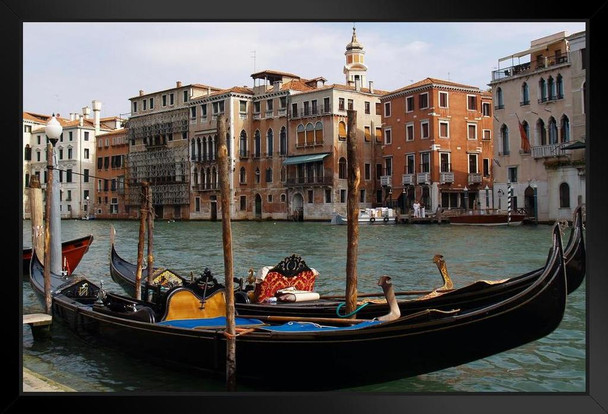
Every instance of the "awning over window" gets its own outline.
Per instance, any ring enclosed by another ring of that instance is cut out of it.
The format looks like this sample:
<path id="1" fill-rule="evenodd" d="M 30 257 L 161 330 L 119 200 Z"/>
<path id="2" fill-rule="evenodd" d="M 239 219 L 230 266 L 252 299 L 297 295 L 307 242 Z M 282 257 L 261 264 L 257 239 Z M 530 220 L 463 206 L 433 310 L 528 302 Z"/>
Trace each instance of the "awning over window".
<path id="1" fill-rule="evenodd" d="M 586 147 L 585 143 L 580 141 L 577 141 L 573 143 L 562 147 L 563 150 L 582 149 L 583 149 Z"/>
<path id="2" fill-rule="evenodd" d="M 298 156 L 288 157 L 283 161 L 283 165 L 290 165 L 306 163 L 320 161 L 322 160 L 331 153 L 323 153 L 321 154 L 314 154 Z"/>

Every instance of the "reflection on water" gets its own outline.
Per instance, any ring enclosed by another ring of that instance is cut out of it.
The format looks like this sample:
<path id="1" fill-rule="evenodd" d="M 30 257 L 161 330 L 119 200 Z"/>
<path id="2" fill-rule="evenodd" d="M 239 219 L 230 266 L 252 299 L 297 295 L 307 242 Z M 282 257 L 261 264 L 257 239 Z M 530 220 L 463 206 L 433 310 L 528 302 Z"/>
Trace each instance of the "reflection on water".
<path id="1" fill-rule="evenodd" d="M 435 254 L 443 255 L 456 288 L 479 279 L 496 280 L 517 275 L 544 265 L 550 247 L 551 226 L 483 227 L 432 225 L 361 226 L 357 267 L 359 292 L 378 292 L 377 280 L 382 274 L 391 276 L 396 290 L 436 288 L 443 283 L 432 259 Z M 558 329 L 543 339 L 485 359 L 430 374 L 370 386 L 349 388 L 356 391 L 427 392 L 463 391 L 480 392 L 526 391 L 543 392 L 585 392 L 585 284 L 569 296 L 565 317 Z M 23 365 L 80 391 L 221 391 L 226 386 L 222 380 L 205 378 L 199 373 L 179 372 L 156 366 L 144 360 L 134 359 L 112 349 L 88 344 L 59 324 L 53 324 L 51 341 L 43 343 L 34 342 L 28 327 L 23 330 Z M 293 253 L 300 254 L 309 266 L 321 272 L 315 287 L 321 294 L 343 294 L 346 262 L 346 227 L 324 223 L 264 222 L 233 222 L 232 229 L 235 276 L 245 278 L 249 269 L 275 264 Z M 174 222 L 156 221 L 154 232 L 155 265 L 169 268 L 184 275 L 200 273 L 207 266 L 220 280 L 224 277 L 221 222 Z M 75 272 L 102 282 L 107 290 L 121 291 L 108 274 L 110 225 L 116 228 L 116 247 L 121 256 L 135 263 L 137 255 L 138 221 L 64 220 L 62 224 L 63 241 L 92 233 L 95 240 Z M 37 312 L 43 309 L 27 282 L 22 284 L 24 313 Z M 29 221 L 23 221 L 23 239 L 26 246 L 30 245 L 31 230 Z"/>

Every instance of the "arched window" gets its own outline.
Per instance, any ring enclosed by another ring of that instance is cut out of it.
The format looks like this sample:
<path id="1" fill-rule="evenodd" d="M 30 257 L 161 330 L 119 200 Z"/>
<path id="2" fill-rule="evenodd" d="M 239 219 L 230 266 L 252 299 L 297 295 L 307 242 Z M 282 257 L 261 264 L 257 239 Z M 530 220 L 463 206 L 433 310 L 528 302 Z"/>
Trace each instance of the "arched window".
<path id="1" fill-rule="evenodd" d="M 550 76 L 548 79 L 547 84 L 548 101 L 549 100 L 554 100 L 555 98 L 555 85 L 553 77 Z"/>
<path id="2" fill-rule="evenodd" d="M 557 125 L 556 121 L 552 116 L 549 120 L 549 141 L 548 143 L 549 145 L 558 143 L 558 136 Z"/>
<path id="3" fill-rule="evenodd" d="M 500 109 L 504 107 L 503 92 L 501 88 L 499 86 L 496 91 L 496 108 Z"/>
<path id="4" fill-rule="evenodd" d="M 312 123 L 308 123 L 306 126 L 306 145 L 314 145 L 314 127 Z"/>
<path id="5" fill-rule="evenodd" d="M 213 189 L 216 189 L 217 187 L 218 172 L 217 171 L 215 165 L 212 169 L 211 184 Z"/>
<path id="6" fill-rule="evenodd" d="M 196 160 L 196 143 L 195 139 L 192 139 L 191 144 L 191 160 L 194 161 Z"/>
<path id="7" fill-rule="evenodd" d="M 300 124 L 297 128 L 297 146 L 304 146 L 305 144 L 305 130 L 304 125 Z"/>
<path id="8" fill-rule="evenodd" d="M 508 155 L 510 154 L 509 139 L 509 131 L 508 127 L 504 124 L 503 124 L 500 130 L 501 136 L 502 149 L 503 155 Z"/>
<path id="9" fill-rule="evenodd" d="M 29 144 L 26 144 L 24 154 L 24 160 L 27 161 L 31 161 L 31 155 L 32 153 L 31 148 Z"/>
<path id="10" fill-rule="evenodd" d="M 564 98 L 564 94 L 563 79 L 560 73 L 557 75 L 556 86 L 556 99 L 562 99 Z"/>
<path id="11" fill-rule="evenodd" d="M 261 154 L 261 138 L 260 131 L 256 130 L 254 134 L 254 157 L 259 158 Z"/>
<path id="12" fill-rule="evenodd" d="M 560 208 L 569 208 L 570 206 L 570 195 L 569 186 L 568 184 L 564 182 L 564 183 L 560 184 L 559 190 L 560 200 Z"/>
<path id="13" fill-rule="evenodd" d="M 546 83 L 543 77 L 539 81 L 539 90 L 540 102 L 545 102 L 547 99 Z"/>
<path id="14" fill-rule="evenodd" d="M 243 157 L 247 157 L 248 154 L 247 149 L 247 135 L 246 133 L 243 129 L 240 134 L 240 144 L 239 142 L 240 148 L 240 156 Z"/>
<path id="15" fill-rule="evenodd" d="M 526 120 L 522 121 L 522 127 L 526 137 L 527 137 L 528 141 L 528 142 L 531 146 L 530 133 L 529 129 L 529 125 Z"/>
<path id="16" fill-rule="evenodd" d="M 205 178 L 206 183 L 205 184 L 207 189 L 211 189 L 213 187 L 211 187 L 212 185 L 211 172 L 210 168 L 207 168 L 206 171 L 206 180 Z"/>
<path id="17" fill-rule="evenodd" d="M 242 167 L 240 168 L 239 177 L 239 183 L 241 184 L 245 184 L 246 182 L 246 171 L 244 167 Z"/>
<path id="18" fill-rule="evenodd" d="M 547 145 L 547 140 L 545 124 L 543 120 L 539 118 L 536 124 L 536 134 L 538 138 L 537 140 L 542 146 Z"/>
<path id="19" fill-rule="evenodd" d="M 529 88 L 526 82 L 525 81 L 522 85 L 521 92 L 521 105 L 527 105 L 530 103 L 529 100 Z"/>
<path id="20" fill-rule="evenodd" d="M 273 131 L 270 127 L 267 132 L 267 154 L 268 156 L 272 156 L 274 149 L 274 142 Z"/>
<path id="21" fill-rule="evenodd" d="M 346 124 L 344 121 L 340 121 L 339 124 L 338 138 L 341 140 L 346 140 L 347 135 L 346 128 Z"/>
<path id="22" fill-rule="evenodd" d="M 318 144 L 323 144 L 323 126 L 322 122 L 317 122 L 315 125 L 315 143 Z"/>
<path id="23" fill-rule="evenodd" d="M 561 119 L 561 142 L 569 142 L 570 140 L 570 127 L 569 118 L 565 115 L 563 115 Z"/>
<path id="24" fill-rule="evenodd" d="M 280 155 L 286 155 L 287 153 L 287 143 L 286 128 L 282 126 L 280 133 Z"/>
<path id="25" fill-rule="evenodd" d="M 339 160 L 338 166 L 339 168 L 339 178 L 342 179 L 346 179 L 347 177 L 347 163 L 345 158 L 343 157 L 342 156 Z"/>
<path id="26" fill-rule="evenodd" d="M 208 152 L 208 148 L 207 137 L 203 137 L 202 144 L 201 143 L 199 139 L 199 151 L 200 156 L 202 156 L 202 160 L 206 161 L 209 159 Z M 203 153 L 201 154 L 200 154 L 201 152 Z M 201 150 L 202 147 L 202 151 Z"/>

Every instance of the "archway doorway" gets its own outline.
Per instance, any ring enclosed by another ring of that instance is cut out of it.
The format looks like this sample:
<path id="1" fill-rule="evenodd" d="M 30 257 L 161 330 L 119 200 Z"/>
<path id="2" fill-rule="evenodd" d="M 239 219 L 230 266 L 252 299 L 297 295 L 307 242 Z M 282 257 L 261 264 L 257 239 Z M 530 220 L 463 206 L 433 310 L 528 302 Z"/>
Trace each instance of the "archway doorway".
<path id="1" fill-rule="evenodd" d="M 297 221 L 303 221 L 303 198 L 301 194 L 300 193 L 296 193 L 293 197 L 292 207 L 292 215 L 294 220 Z"/>
<path id="2" fill-rule="evenodd" d="M 526 215 L 535 217 L 535 204 L 534 189 L 530 186 L 529 186 L 525 189 L 524 194 L 524 206 L 526 211 Z"/>

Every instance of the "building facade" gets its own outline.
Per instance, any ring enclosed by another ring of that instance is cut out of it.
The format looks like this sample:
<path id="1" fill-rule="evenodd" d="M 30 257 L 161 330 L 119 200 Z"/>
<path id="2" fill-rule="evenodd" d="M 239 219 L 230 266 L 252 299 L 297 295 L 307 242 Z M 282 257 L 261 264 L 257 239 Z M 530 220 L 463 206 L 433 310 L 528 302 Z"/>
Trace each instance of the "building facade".
<path id="1" fill-rule="evenodd" d="M 62 218 L 82 218 L 89 215 L 89 203 L 86 201 L 94 196 L 94 184 L 92 176 L 95 170 L 96 144 L 96 136 L 102 132 L 110 131 L 120 126 L 121 120 L 117 117 L 101 118 L 101 101 L 92 101 L 93 118 L 91 118 L 91 107 L 82 107 L 82 113 L 71 113 L 69 118 L 63 118 L 58 114 L 56 118 L 63 127 L 63 131 L 55 147 L 54 151 L 56 158 L 60 184 L 60 213 Z M 45 126 L 52 116 L 44 115 L 38 115 L 26 112 L 24 116 L 24 186 L 26 190 L 29 185 L 29 177 L 37 174 L 44 192 L 46 188 L 47 170 L 47 139 L 45 133 Z M 24 219 L 29 217 L 29 202 L 28 191 L 24 191 Z"/>
<path id="2" fill-rule="evenodd" d="M 493 142 L 492 95 L 475 87 L 438 79 L 428 78 L 421 81 L 382 95 L 382 184 L 392 193 L 390 197 L 403 213 L 409 213 L 415 200 L 423 203 L 427 212 L 433 212 L 440 206 L 445 209 L 492 209 L 491 201 Z"/>
<path id="3" fill-rule="evenodd" d="M 499 69 L 492 72 L 492 86 L 494 95 L 495 111 L 494 133 L 496 137 L 495 154 L 495 186 L 497 194 L 504 199 L 510 186 L 512 190 L 514 207 L 526 209 L 527 213 L 540 221 L 550 221 L 571 218 L 574 207 L 585 202 L 585 162 L 584 157 L 585 123 L 584 107 L 585 97 L 585 37 L 584 32 L 569 36 L 562 32 L 531 41 L 530 48 L 499 59 Z"/>
<path id="4" fill-rule="evenodd" d="M 104 219 L 118 219 L 137 218 L 136 209 L 132 209 L 127 205 L 125 197 L 128 186 L 128 175 L 127 162 L 129 150 L 128 129 L 120 128 L 113 131 L 96 136 L 96 166 L 94 179 L 95 185 L 95 192 L 93 197 L 84 200 L 89 206 L 88 210 L 95 218 Z"/>

